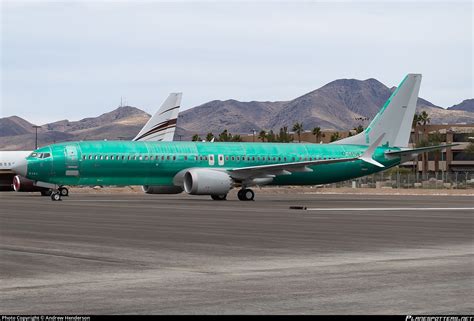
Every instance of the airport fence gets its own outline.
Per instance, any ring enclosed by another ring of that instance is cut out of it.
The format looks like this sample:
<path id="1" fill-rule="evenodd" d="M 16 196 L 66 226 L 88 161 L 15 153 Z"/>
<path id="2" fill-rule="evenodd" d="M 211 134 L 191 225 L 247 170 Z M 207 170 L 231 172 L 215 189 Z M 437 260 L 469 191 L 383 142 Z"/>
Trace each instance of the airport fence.
<path id="1" fill-rule="evenodd" d="M 347 181 L 327 185 L 333 187 L 371 188 L 410 188 L 433 189 L 474 189 L 474 172 L 432 172 L 423 174 L 421 173 L 409 173 L 399 170 L 395 170 L 395 171 L 383 172 Z"/>

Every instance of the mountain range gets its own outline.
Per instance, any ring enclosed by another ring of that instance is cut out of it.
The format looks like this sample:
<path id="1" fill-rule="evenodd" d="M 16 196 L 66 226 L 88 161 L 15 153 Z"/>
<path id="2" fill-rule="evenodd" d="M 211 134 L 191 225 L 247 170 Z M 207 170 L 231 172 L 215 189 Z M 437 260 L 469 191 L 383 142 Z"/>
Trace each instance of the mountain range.
<path id="1" fill-rule="evenodd" d="M 194 133 L 204 136 L 209 132 L 217 134 L 226 129 L 235 134 L 246 134 L 263 129 L 277 131 L 280 127 L 287 126 L 291 129 L 292 125 L 297 122 L 303 123 L 304 129 L 309 130 L 317 126 L 323 129 L 349 130 L 359 125 L 367 125 L 395 89 L 395 87 L 389 88 L 374 78 L 365 80 L 347 79 L 335 80 L 318 89 L 289 101 L 265 102 L 243 102 L 235 100 L 215 100 L 181 112 L 178 121 L 177 136 L 183 140 L 189 140 Z M 87 118 L 77 121 L 62 120 L 43 125 L 38 131 L 38 146 L 60 141 L 106 139 L 132 139 L 151 116 L 136 107 L 124 106 L 99 116 Z M 0 150 L 34 149 L 35 130 L 29 122 L 17 116 L 0 118 Z M 426 110 L 434 124 L 449 123 L 474 123 L 474 99 L 467 99 L 460 103 L 445 109 L 419 97 L 417 107 L 418 112 Z"/>

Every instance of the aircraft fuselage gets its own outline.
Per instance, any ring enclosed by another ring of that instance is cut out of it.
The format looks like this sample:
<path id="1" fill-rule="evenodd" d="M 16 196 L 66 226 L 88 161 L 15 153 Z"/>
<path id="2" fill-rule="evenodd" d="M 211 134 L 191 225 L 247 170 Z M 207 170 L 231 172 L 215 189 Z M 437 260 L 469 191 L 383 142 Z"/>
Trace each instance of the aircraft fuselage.
<path id="1" fill-rule="evenodd" d="M 204 168 L 226 170 L 252 166 L 298 162 L 310 160 L 345 158 L 359 156 L 366 150 L 367 146 L 348 145 L 279 143 L 239 143 L 163 142 L 86 141 L 88 142 L 71 142 L 52 145 L 38 149 L 35 153 L 42 153 L 41 158 L 31 156 L 27 158 L 28 163 L 26 177 L 30 179 L 60 185 L 119 185 L 161 185 L 166 186 L 173 185 L 175 177 L 180 171 L 192 168 Z M 331 183 L 368 175 L 398 165 L 401 158 L 385 158 L 384 151 L 399 149 L 379 146 L 372 157 L 386 167 L 382 168 L 367 163 L 361 160 L 313 166 L 307 166 L 314 171 L 308 172 L 296 172 L 289 175 L 276 175 L 268 185 L 311 185 Z"/>

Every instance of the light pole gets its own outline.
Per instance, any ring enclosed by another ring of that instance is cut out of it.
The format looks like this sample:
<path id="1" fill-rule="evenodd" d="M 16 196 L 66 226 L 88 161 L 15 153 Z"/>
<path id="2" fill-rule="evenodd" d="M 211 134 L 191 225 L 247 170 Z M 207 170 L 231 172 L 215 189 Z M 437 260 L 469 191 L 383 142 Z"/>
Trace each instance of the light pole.
<path id="1" fill-rule="evenodd" d="M 254 129 L 252 130 L 253 134 L 253 142 L 255 142 L 255 138 L 256 130 Z"/>
<path id="2" fill-rule="evenodd" d="M 35 150 L 37 149 L 38 143 L 38 135 L 37 137 L 38 128 L 41 128 L 41 126 L 34 125 L 31 127 L 35 128 Z"/>

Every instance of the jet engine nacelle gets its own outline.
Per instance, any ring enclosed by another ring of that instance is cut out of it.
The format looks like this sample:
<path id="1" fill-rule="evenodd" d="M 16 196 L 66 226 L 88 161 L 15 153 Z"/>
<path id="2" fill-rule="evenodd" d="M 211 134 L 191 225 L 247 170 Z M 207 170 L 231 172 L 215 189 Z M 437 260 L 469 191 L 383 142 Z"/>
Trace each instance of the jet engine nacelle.
<path id="1" fill-rule="evenodd" d="M 227 173 L 210 169 L 194 168 L 187 171 L 184 175 L 183 183 L 185 192 L 189 194 L 196 195 L 223 195 L 227 194 L 233 185 L 233 180 Z"/>
<path id="2" fill-rule="evenodd" d="M 177 186 L 155 186 L 145 185 L 141 187 L 143 191 L 144 192 L 148 194 L 178 194 L 182 192 L 184 188 Z"/>
<path id="3" fill-rule="evenodd" d="M 13 190 L 17 192 L 41 192 L 48 191 L 48 188 L 41 187 L 33 185 L 33 181 L 19 175 L 17 175 L 13 177 L 13 182 L 12 187 L 13 185 Z"/>

